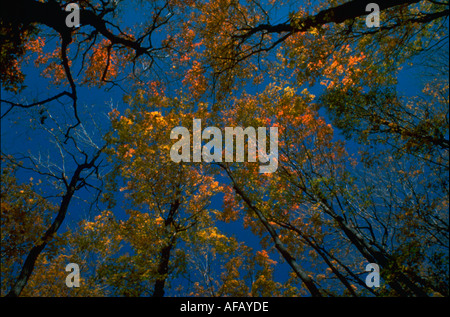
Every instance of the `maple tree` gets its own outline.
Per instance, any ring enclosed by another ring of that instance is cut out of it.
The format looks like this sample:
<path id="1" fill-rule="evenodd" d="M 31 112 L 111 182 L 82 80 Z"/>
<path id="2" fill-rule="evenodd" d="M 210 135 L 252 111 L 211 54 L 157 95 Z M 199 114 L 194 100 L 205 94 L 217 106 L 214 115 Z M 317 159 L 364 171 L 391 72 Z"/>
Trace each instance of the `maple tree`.
<path id="1" fill-rule="evenodd" d="M 34 173 L 39 179 L 36 183 L 28 185 L 27 190 L 30 200 L 23 208 L 16 206 L 16 200 L 24 199 L 6 195 L 6 206 L 12 205 L 12 210 L 18 209 L 25 213 L 16 217 L 5 217 L 6 226 L 14 228 L 14 234 L 24 235 L 21 239 L 28 240 L 28 244 L 31 248 L 27 253 L 19 274 L 7 296 L 16 296 L 21 293 L 32 273 L 37 260 L 48 244 L 52 244 L 57 234 L 58 230 L 62 225 L 75 194 L 84 188 L 88 187 L 101 192 L 90 180 L 99 176 L 98 172 L 99 164 L 98 160 L 104 148 L 98 146 L 85 134 L 80 137 L 80 133 L 85 133 L 84 129 L 69 137 L 71 144 L 67 144 L 67 139 L 62 119 L 55 128 L 43 128 L 50 139 L 54 143 L 60 158 L 61 162 L 55 161 L 51 162 L 42 160 L 41 153 L 33 154 L 2 155 L 2 161 L 12 166 L 13 170 L 18 169 Z M 36 199 L 32 197 L 38 195 L 33 191 L 36 186 L 44 193 L 46 198 L 40 196 L 39 203 L 36 208 L 43 214 L 36 215 L 25 212 Z M 30 231 L 31 237 L 19 226 L 22 221 L 26 223 L 36 222 L 37 229 Z M 47 223 L 50 211 L 55 211 L 51 223 Z M 31 123 L 42 125 L 42 120 L 30 119 Z M 56 204 L 51 202 L 53 198 L 60 199 Z M 16 180 L 12 177 L 12 186 L 14 187 Z M 46 226 L 43 230 L 44 214 Z M 51 113 L 47 111 L 50 118 L 54 119 Z M 15 255 L 15 261 L 22 261 Z M 40 186 L 45 182 L 48 186 Z M 8 172 L 5 179 L 9 179 Z M 39 229 L 43 231 L 38 233 Z"/>
<path id="2" fill-rule="evenodd" d="M 55 207 L 51 205 L 40 195 L 32 190 L 31 184 L 18 184 L 14 176 L 15 168 L 12 166 L 2 168 L 2 185 L 1 190 L 2 206 L 1 210 L 2 214 L 1 220 L 2 236 L 1 253 L 2 251 L 2 295 L 6 293 L 13 282 L 13 278 L 22 260 L 22 257 L 28 252 L 30 247 L 40 238 L 40 234 L 49 223 L 51 214 Z"/>
<path id="3" fill-rule="evenodd" d="M 380 3 L 380 27 L 370 28 L 365 23 L 367 1 L 269 1 L 207 0 L 72 1 L 80 6 L 80 27 L 66 27 L 66 1 L 18 0 L 3 6 L 0 15 L 1 44 L 2 119 L 14 133 L 1 138 L 24 140 L 2 149 L 2 249 L 2 295 L 58 296 L 448 296 L 448 171 L 449 129 L 448 94 L 448 1 L 390 0 Z M 278 169 L 273 173 L 259 173 L 259 162 L 173 162 L 170 155 L 172 129 L 180 125 L 191 131 L 196 117 L 206 126 L 229 127 L 278 127 Z M 80 264 L 83 272 L 81 288 L 66 288 L 64 265 L 71 262 Z M 378 288 L 370 288 L 361 275 L 367 263 L 378 263 L 383 284 Z M 76 221 L 67 216 L 78 195 L 94 201 Z M 35 72 L 50 87 L 47 96 L 33 92 L 27 80 Z M 423 76 L 413 87 L 401 88 L 399 84 L 410 71 Z M 49 142 L 47 158 L 25 140 L 37 143 Z M 108 109 L 94 104 L 107 93 L 113 96 Z M 253 239 L 233 233 L 231 227 L 248 229 Z"/>

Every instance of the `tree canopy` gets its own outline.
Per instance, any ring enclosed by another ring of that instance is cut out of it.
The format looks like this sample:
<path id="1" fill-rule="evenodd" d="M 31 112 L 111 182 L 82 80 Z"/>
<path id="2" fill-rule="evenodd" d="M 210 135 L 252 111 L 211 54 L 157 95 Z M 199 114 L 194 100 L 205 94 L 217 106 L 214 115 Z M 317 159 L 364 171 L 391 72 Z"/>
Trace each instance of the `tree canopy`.
<path id="1" fill-rule="evenodd" d="M 448 0 L 388 0 L 377 3 L 379 26 L 368 25 L 370 1 L 174 0 L 75 0 L 17 0 L 0 4 L 0 60 L 2 140 L 1 155 L 1 260 L 2 296 L 267 296 L 449 296 L 449 135 Z M 200 158 L 174 162 L 170 152 L 176 140 L 175 127 L 184 127 L 190 132 L 185 151 L 201 150 Z M 259 150 L 273 141 L 270 128 L 276 128 L 276 172 L 261 174 L 260 165 L 268 154 Z M 80 265 L 80 287 L 67 287 L 65 266 L 70 262 Z M 239 148 L 237 129 L 234 148 L 219 147 L 230 127 L 246 129 Z M 378 287 L 367 285 L 365 268 L 370 262 L 379 265 L 381 281 Z M 257 133 L 258 162 L 250 156 L 252 126 Z M 225 160 L 228 151 L 245 153 L 243 162 Z M 67 25 L 68 14 L 79 14 L 80 26 Z M 196 119 L 201 119 L 203 131 L 196 144 Z M 219 159 L 208 161 L 212 148 L 204 145 L 209 141 Z M 66 10 L 69 3 L 76 4 L 79 10 Z"/>

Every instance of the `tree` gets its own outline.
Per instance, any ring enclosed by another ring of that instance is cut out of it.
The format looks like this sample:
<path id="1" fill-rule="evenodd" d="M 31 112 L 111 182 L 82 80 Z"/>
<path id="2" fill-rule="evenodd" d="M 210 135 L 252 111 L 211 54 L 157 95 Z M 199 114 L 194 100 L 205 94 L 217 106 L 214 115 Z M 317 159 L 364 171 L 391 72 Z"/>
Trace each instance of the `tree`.
<path id="1" fill-rule="evenodd" d="M 264 4 L 257 1 L 243 4 L 237 1 L 214 1 L 198 4 L 197 17 L 191 21 L 191 27 L 204 48 L 200 56 L 203 66 L 200 71 L 212 79 L 212 87 L 218 87 L 218 96 L 227 96 L 222 90 L 228 91 L 236 89 L 236 84 L 270 73 L 272 62 L 270 53 L 282 50 L 283 64 L 293 71 L 300 83 L 314 83 L 320 76 L 330 77 L 327 82 L 338 86 L 336 79 L 344 74 L 348 75 L 340 80 L 350 85 L 353 72 L 345 67 L 354 69 L 356 65 L 362 73 L 371 74 L 363 79 L 376 82 L 376 78 L 385 81 L 404 55 L 411 57 L 412 54 L 425 50 L 430 43 L 430 35 L 434 33 L 440 37 L 436 40 L 445 40 L 445 27 L 439 22 L 448 15 L 448 4 L 429 1 L 385 1 L 379 5 L 382 14 L 381 27 L 374 30 L 365 26 L 366 6 L 368 2 L 355 0 L 346 2 L 339 5 L 335 2 L 320 3 L 312 11 L 307 5 L 299 5 L 295 11 L 291 11 L 286 22 L 274 24 L 271 12 L 277 4 L 271 2 Z M 383 67 L 375 68 L 372 63 L 362 63 L 359 56 L 360 51 L 378 61 Z M 392 48 L 399 43 L 399 57 L 392 61 Z M 351 52 L 355 45 L 358 51 Z M 340 69 L 337 73 L 335 69 L 339 64 Z"/>
<path id="2" fill-rule="evenodd" d="M 132 246 L 136 254 L 135 264 L 146 268 L 148 277 L 154 285 L 152 296 L 164 296 L 166 280 L 176 277 L 176 272 L 182 272 L 186 255 L 179 247 L 192 241 L 191 232 L 195 231 L 199 236 L 203 231 L 206 235 L 212 223 L 211 212 L 208 207 L 212 196 L 220 190 L 219 183 L 200 166 L 194 166 L 183 163 L 176 163 L 171 160 L 169 149 L 170 139 L 164 140 L 178 121 L 186 122 L 193 115 L 171 110 L 166 111 L 162 109 L 182 109 L 186 107 L 182 101 L 172 101 L 166 98 L 154 98 L 153 103 L 158 106 L 149 109 L 149 100 L 142 105 L 138 97 L 133 110 L 125 116 L 119 116 L 117 110 L 113 110 L 111 114 L 114 132 L 109 139 L 112 146 L 111 152 L 115 167 L 115 173 L 110 175 L 118 175 L 125 186 L 121 188 L 131 202 L 133 207 L 127 211 L 129 218 L 123 225 L 126 232 L 125 238 Z M 208 234 L 217 235 L 214 226 Z M 153 158 L 159 158 L 151 164 L 147 163 Z"/>
<path id="3" fill-rule="evenodd" d="M 115 81 L 118 69 L 126 64 L 133 68 L 133 76 L 138 76 L 135 66 L 139 57 L 146 54 L 150 59 L 148 70 L 152 70 L 165 47 L 156 48 L 152 42 L 155 33 L 172 19 L 171 15 L 185 4 L 174 2 L 154 2 L 148 4 L 152 10 L 152 22 L 144 28 L 144 32 L 137 39 L 106 19 L 108 15 L 113 21 L 118 8 L 114 3 L 99 1 L 77 1 L 81 8 L 81 28 L 72 29 L 65 24 L 67 15 L 64 4 L 58 1 L 29 1 L 25 0 L 2 5 L 1 16 L 2 44 L 2 80 L 5 84 L 4 88 L 13 93 L 10 98 L 2 99 L 1 103 L 8 106 L 2 113 L 2 119 L 9 119 L 14 122 L 14 110 L 22 109 L 39 112 L 39 121 L 46 131 L 56 139 L 56 153 L 61 153 L 62 164 L 58 166 L 57 159 L 43 163 L 44 171 L 37 168 L 41 163 L 41 156 L 32 154 L 21 157 L 31 164 L 27 166 L 15 163 L 25 170 L 33 171 L 62 185 L 62 198 L 57 216 L 42 237 L 42 241 L 35 244 L 29 253 L 10 295 L 19 295 L 30 277 L 37 258 L 61 225 L 76 191 L 88 187 L 101 192 L 101 188 L 87 182 L 87 178 L 93 174 L 99 176 L 98 160 L 104 148 L 93 146 L 97 149 L 92 153 L 83 149 L 82 144 L 95 145 L 84 128 L 79 113 L 80 106 L 77 91 L 78 79 L 72 73 L 73 63 L 78 62 L 84 74 L 82 84 L 89 86 L 103 86 L 106 82 L 113 87 L 119 85 Z M 44 77 L 53 77 L 52 86 L 68 85 L 68 89 L 47 98 L 30 102 L 25 98 L 19 98 L 25 78 L 20 68 L 33 57 L 36 66 L 45 65 L 42 73 Z M 45 126 L 49 117 L 48 108 L 58 103 L 68 102 L 73 111 L 73 117 L 64 116 L 64 109 L 57 109 L 58 114 L 51 118 L 56 127 Z M 46 35 L 49 30 L 60 37 L 60 45 L 53 46 L 52 35 Z M 65 164 L 66 157 L 72 158 L 75 165 L 71 174 Z M 70 44 L 76 45 L 75 54 L 69 56 Z M 148 46 L 141 45 L 144 39 L 149 41 Z M 17 159 L 6 155 L 12 163 Z M 60 132 L 65 136 L 60 139 Z M 117 29 L 111 32 L 110 27 Z M 82 136 L 79 140 L 80 129 Z"/>
<path id="4" fill-rule="evenodd" d="M 47 130 L 61 156 L 61 166 L 55 165 L 56 161 L 52 162 L 42 160 L 41 156 L 25 155 L 21 157 L 22 161 L 18 161 L 12 156 L 4 156 L 4 159 L 15 167 L 34 172 L 37 175 L 45 179 L 46 182 L 52 182 L 60 192 L 56 194 L 56 198 L 60 198 L 58 205 L 56 214 L 53 220 L 41 234 L 39 238 L 33 237 L 34 240 L 23 264 L 22 264 L 20 273 L 16 279 L 14 284 L 8 294 L 8 296 L 17 296 L 21 293 L 32 273 L 37 259 L 46 246 L 52 241 L 65 218 L 70 204 L 76 192 L 84 188 L 88 187 L 101 192 L 100 189 L 90 182 L 90 178 L 99 177 L 98 171 L 99 167 L 99 158 L 102 153 L 104 148 L 98 147 L 86 134 L 79 138 L 72 137 L 68 138 L 73 142 L 73 146 L 66 145 L 62 140 L 66 138 L 63 127 L 59 126 L 57 132 L 52 128 Z M 43 198 L 41 204 L 47 208 L 53 206 Z M 37 215 L 37 217 L 25 220 L 31 222 L 38 221 L 42 216 Z M 72 164 L 66 163 L 66 157 L 72 159 Z M 11 216 L 10 221 L 16 221 L 21 219 Z M 92 149 L 85 149 L 86 146 Z M 43 182 L 40 180 L 39 184 Z"/>
<path id="5" fill-rule="evenodd" d="M 381 157 L 376 159 L 376 164 L 364 167 L 364 163 L 359 163 L 359 167 L 363 172 L 356 172 L 345 162 L 348 158 L 340 142 L 332 142 L 332 129 L 309 107 L 304 106 L 305 100 L 286 89 L 280 94 L 278 89 L 261 98 L 259 102 L 237 103 L 235 116 L 244 120 L 241 124 L 245 126 L 249 120 L 271 117 L 271 113 L 278 111 L 297 112 L 289 124 L 282 124 L 279 117 L 277 121 L 286 127 L 285 139 L 280 142 L 279 172 L 265 177 L 260 176 L 251 162 L 244 168 L 226 170 L 232 181 L 236 194 L 246 205 L 250 216 L 258 222 L 255 226 L 265 228 L 282 256 L 301 277 L 305 272 L 296 268 L 293 255 L 310 257 L 314 254 L 323 260 L 349 293 L 356 295 L 351 283 L 356 282 L 365 287 L 356 274 L 361 268 L 354 263 L 378 263 L 382 268 L 382 276 L 391 287 L 388 294 L 423 296 L 430 293 L 447 294 L 446 287 L 427 275 L 429 268 L 418 263 L 434 263 L 436 257 L 440 258 L 439 263 L 446 263 L 445 251 L 448 247 L 446 230 L 448 222 L 444 206 L 449 196 L 442 196 L 442 187 L 436 186 L 437 193 L 430 189 L 429 179 L 422 179 L 425 168 L 412 169 L 408 160 L 397 160 L 395 166 L 392 155 L 385 166 Z M 276 110 L 272 108 L 266 109 L 264 99 L 270 105 L 277 104 Z M 240 116 L 251 111 L 256 111 L 251 117 Z M 283 246 L 282 237 L 286 238 L 289 247 Z M 423 248 L 417 246 L 419 236 L 423 244 Z M 317 265 L 319 260 L 313 256 L 311 260 Z M 289 105 L 289 109 L 283 109 L 283 104 Z M 248 104 L 258 105 L 249 109 Z M 302 110 L 307 113 L 300 116 Z M 352 258 L 348 258 L 348 253 L 352 254 Z M 370 177 L 362 174 L 371 173 Z M 340 266 L 341 273 L 335 266 Z M 436 175 L 433 181 L 440 178 Z M 238 108 L 245 104 L 246 108 Z"/>
<path id="6" fill-rule="evenodd" d="M 2 203 L 1 210 L 2 214 L 1 219 L 2 236 L 1 251 L 2 255 L 1 259 L 2 263 L 2 296 L 6 293 L 14 282 L 14 277 L 21 264 L 22 257 L 29 252 L 29 250 L 39 239 L 42 233 L 49 224 L 51 219 L 50 218 L 55 210 L 55 206 L 50 205 L 46 199 L 33 190 L 33 179 L 31 179 L 30 184 L 18 184 L 14 174 L 17 169 L 13 166 L 2 168 L 2 178 L 1 197 Z"/>
<path id="7" fill-rule="evenodd" d="M 372 27 L 366 24 L 368 0 L 317 2 L 211 0 L 79 1 L 81 27 L 67 28 L 65 3 L 58 1 L 17 0 L 1 10 L 2 122 L 10 123 L 2 139 L 2 156 L 19 176 L 14 177 L 10 166 L 2 166 L 6 178 L 2 185 L 2 222 L 11 238 L 2 241 L 2 260 L 9 265 L 5 273 L 11 294 L 159 296 L 178 294 L 191 296 L 448 296 L 448 1 L 387 0 L 380 4 L 380 27 Z M 259 162 L 174 162 L 171 155 L 173 127 L 182 126 L 192 132 L 194 119 L 201 119 L 207 127 L 278 127 L 277 170 L 272 173 L 259 173 Z M 75 291 L 48 285 L 42 275 L 45 272 L 61 279 L 63 274 L 59 268 L 67 258 L 79 262 L 86 272 L 85 287 Z M 77 193 L 95 203 L 86 206 L 96 214 L 83 215 L 75 225 L 55 237 Z M 367 263 L 378 263 L 382 280 L 381 288 L 370 288 L 361 276 Z M 32 61 L 51 90 L 43 95 L 27 85 Z M 249 228 L 260 244 L 259 249 L 229 232 L 230 226 Z M 423 74 L 420 85 L 405 88 L 398 85 L 406 71 Z M 97 100 L 110 93 L 113 99 L 108 117 Z M 29 186 L 27 172 L 54 182 Z M 3 258 L 3 250 L 10 252 L 17 246 L 16 264 Z M 21 235 L 18 231 L 36 219 L 37 229 Z M 34 147 L 45 140 L 52 140 L 44 158 L 42 149 Z M 126 14 L 139 7 L 132 22 Z M 50 225 L 53 209 L 57 214 Z"/>

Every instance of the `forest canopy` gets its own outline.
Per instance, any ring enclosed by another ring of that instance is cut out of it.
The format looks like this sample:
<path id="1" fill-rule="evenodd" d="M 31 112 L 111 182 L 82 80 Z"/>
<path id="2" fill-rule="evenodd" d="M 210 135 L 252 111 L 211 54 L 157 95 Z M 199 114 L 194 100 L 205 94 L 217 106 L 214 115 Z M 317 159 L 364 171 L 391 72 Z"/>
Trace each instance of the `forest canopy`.
<path id="1" fill-rule="evenodd" d="M 206 296 L 210 297 L 341 296 L 449 296 L 449 55 L 448 30 L 449 2 L 445 0 L 385 0 L 367 9 L 372 1 L 352 0 L 313 1 L 269 0 L 77 0 L 14 0 L 1 3 L 0 17 L 1 145 L 1 296 Z M 70 262 L 79 265 L 79 287 L 68 287 L 66 267 Z M 380 282 L 376 287 L 366 281 L 368 263 L 379 266 Z M 68 24 L 68 16 L 79 14 L 79 25 Z M 268 162 L 277 168 L 259 169 Z"/>

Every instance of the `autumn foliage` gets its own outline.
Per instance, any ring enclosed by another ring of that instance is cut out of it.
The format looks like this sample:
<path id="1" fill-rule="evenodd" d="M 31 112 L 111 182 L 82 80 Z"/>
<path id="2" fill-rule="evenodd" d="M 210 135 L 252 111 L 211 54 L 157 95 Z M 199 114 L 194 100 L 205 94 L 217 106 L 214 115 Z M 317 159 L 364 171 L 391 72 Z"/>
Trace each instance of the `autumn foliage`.
<path id="1" fill-rule="evenodd" d="M 367 28 L 362 1 L 253 1 L 219 0 L 75 1 L 81 8 L 81 27 L 70 29 L 64 26 L 65 1 L 20 0 L 1 11 L 2 132 L 2 144 L 1 227 L 2 295 L 47 296 L 257 296 L 448 296 L 449 222 L 448 1 L 386 1 L 381 5 L 380 28 Z M 199 118 L 206 127 L 278 127 L 278 170 L 273 173 L 259 173 L 259 162 L 173 162 L 170 155 L 172 129 L 181 125 L 191 131 L 194 118 Z M 81 287 L 69 289 L 65 283 L 67 263 L 78 263 L 81 271 Z M 382 284 L 377 288 L 368 287 L 365 281 L 367 263 L 379 264 Z M 14 20 L 19 4 L 29 8 Z"/>

